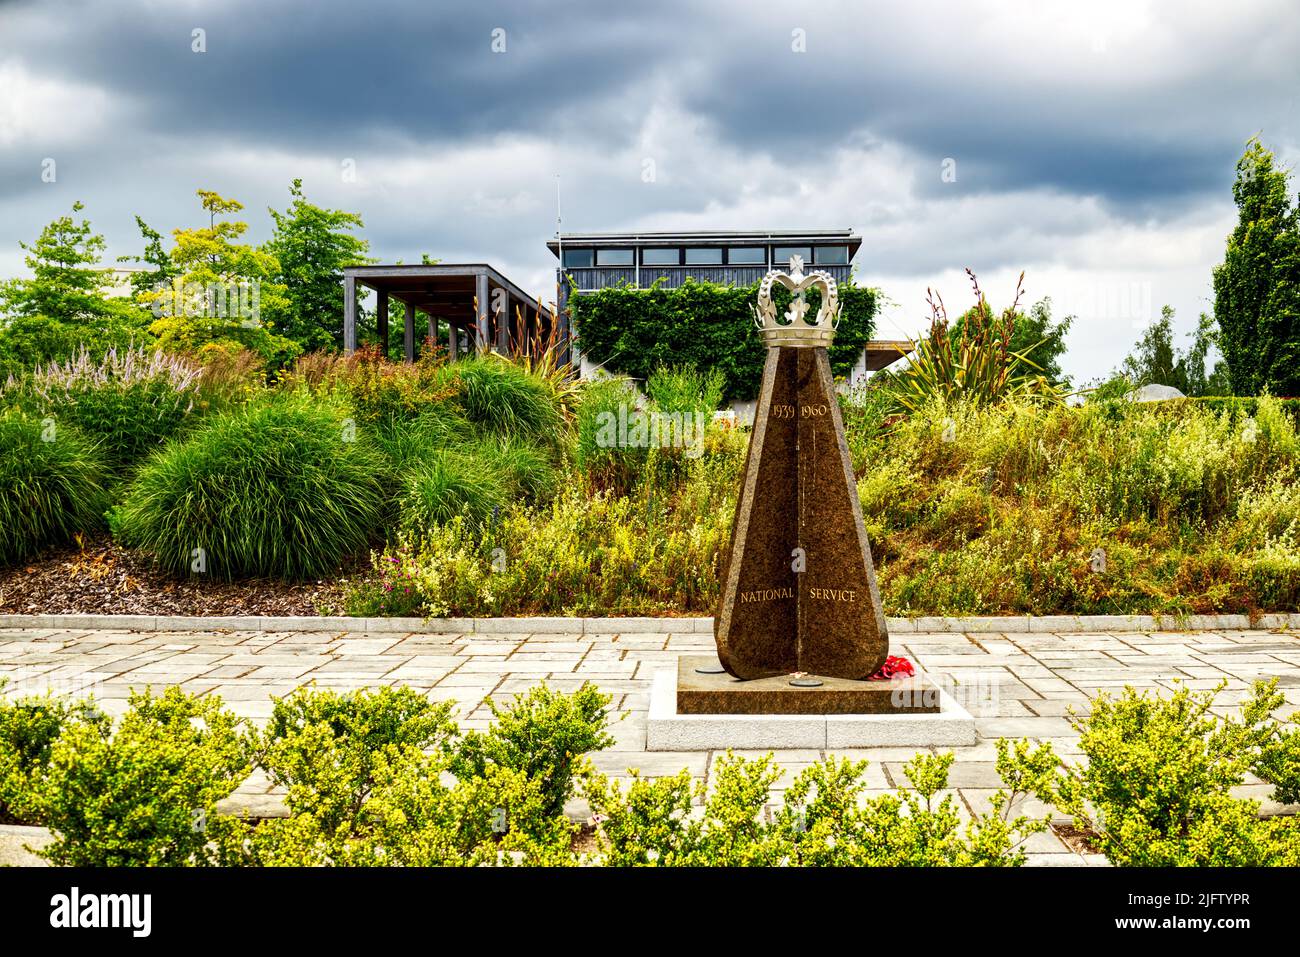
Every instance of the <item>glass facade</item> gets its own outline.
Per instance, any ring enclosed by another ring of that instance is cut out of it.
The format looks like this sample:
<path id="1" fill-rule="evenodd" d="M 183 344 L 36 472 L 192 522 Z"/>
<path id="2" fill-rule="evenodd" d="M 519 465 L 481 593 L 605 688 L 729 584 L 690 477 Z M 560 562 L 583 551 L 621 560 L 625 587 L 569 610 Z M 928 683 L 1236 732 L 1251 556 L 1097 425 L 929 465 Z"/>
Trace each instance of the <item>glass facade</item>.
<path id="1" fill-rule="evenodd" d="M 642 264 L 648 266 L 677 266 L 680 261 L 680 250 L 676 248 L 644 248 L 642 252 Z"/>
<path id="2" fill-rule="evenodd" d="M 789 268 L 789 260 L 795 256 L 801 256 L 805 264 L 810 264 L 812 260 L 812 249 L 808 246 L 778 246 L 773 249 L 773 262 L 774 268 L 785 270 Z"/>
<path id="3" fill-rule="evenodd" d="M 634 263 L 634 250 L 629 248 L 596 249 L 595 261 L 597 266 L 616 267 L 632 267 Z"/>
<path id="4" fill-rule="evenodd" d="M 814 262 L 819 265 L 847 265 L 849 261 L 848 246 L 817 246 L 814 252 Z"/>
<path id="5" fill-rule="evenodd" d="M 702 247 L 687 248 L 685 252 L 685 265 L 722 265 L 722 248 Z"/>
<path id="6" fill-rule="evenodd" d="M 566 249 L 563 251 L 564 267 L 569 268 L 575 268 L 590 267 L 594 265 L 593 254 L 593 249 Z"/>
<path id="7" fill-rule="evenodd" d="M 729 247 L 728 252 L 728 263 L 736 265 L 766 265 L 766 247 Z"/>

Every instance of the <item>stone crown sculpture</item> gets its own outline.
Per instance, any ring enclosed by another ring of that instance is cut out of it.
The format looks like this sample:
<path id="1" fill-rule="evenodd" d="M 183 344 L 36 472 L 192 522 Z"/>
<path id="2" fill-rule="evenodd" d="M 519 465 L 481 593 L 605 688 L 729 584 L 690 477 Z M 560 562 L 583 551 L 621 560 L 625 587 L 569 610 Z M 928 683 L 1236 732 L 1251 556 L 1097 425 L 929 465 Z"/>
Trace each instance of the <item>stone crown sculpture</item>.
<path id="1" fill-rule="evenodd" d="M 818 270 L 805 275 L 802 257 L 795 256 L 790 259 L 790 274 L 772 271 L 765 276 L 759 287 L 757 308 L 750 306 L 765 345 L 793 347 L 829 347 L 840 316 L 836 281 L 827 272 Z M 789 308 L 784 314 L 785 323 L 778 321 L 776 307 L 772 297 L 773 283 L 779 284 L 790 290 L 794 295 Z M 811 322 L 806 318 L 809 308 L 805 293 L 814 288 L 821 293 L 820 307 Z"/>

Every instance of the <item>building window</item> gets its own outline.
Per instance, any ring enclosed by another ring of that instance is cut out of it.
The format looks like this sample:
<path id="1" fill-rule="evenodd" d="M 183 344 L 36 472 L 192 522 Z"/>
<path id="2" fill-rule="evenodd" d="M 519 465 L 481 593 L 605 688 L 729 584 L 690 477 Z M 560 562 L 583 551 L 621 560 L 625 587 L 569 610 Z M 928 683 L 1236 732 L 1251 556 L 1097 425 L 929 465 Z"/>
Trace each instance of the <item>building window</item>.
<path id="1" fill-rule="evenodd" d="M 701 248 L 687 248 L 685 252 L 685 264 L 698 266 L 703 265 L 722 265 L 722 250 L 718 248 L 699 247 Z"/>
<path id="2" fill-rule="evenodd" d="M 801 257 L 806 265 L 812 262 L 812 248 L 805 246 L 788 246 L 786 247 L 775 247 L 773 251 L 773 262 L 776 268 L 783 269 L 788 268 L 790 259 L 795 256 Z"/>
<path id="3" fill-rule="evenodd" d="M 632 267 L 634 263 L 634 249 L 613 248 L 611 249 L 597 249 L 596 254 L 596 265 L 604 267 Z"/>
<path id="4" fill-rule="evenodd" d="M 849 261 L 848 246 L 818 246 L 815 250 L 815 263 L 819 265 L 847 265 Z"/>
<path id="5" fill-rule="evenodd" d="M 680 250 L 676 248 L 644 248 L 642 252 L 642 264 L 646 266 L 675 266 L 680 264 Z"/>
<path id="6" fill-rule="evenodd" d="M 728 263 L 734 265 L 766 265 L 766 247 L 729 247 L 728 252 Z"/>
<path id="7" fill-rule="evenodd" d="M 593 266 L 593 249 L 565 249 L 563 253 L 563 266 L 566 268 L 580 268 Z"/>

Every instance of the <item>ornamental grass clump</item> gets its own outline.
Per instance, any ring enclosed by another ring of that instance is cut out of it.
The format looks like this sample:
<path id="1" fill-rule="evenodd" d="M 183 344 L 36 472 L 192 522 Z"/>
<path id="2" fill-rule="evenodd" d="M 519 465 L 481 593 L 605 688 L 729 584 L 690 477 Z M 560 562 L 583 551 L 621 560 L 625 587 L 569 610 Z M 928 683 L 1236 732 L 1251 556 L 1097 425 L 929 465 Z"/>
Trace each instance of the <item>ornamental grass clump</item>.
<path id="1" fill-rule="evenodd" d="M 338 567 L 347 556 L 364 551 L 381 526 L 384 460 L 351 425 L 347 407 L 297 393 L 273 393 L 246 407 L 210 417 L 195 434 L 162 450 L 140 470 L 114 520 L 123 543 L 151 554 L 160 567 L 177 574 L 205 574 L 227 580 L 251 575 L 297 580 L 320 576 Z"/>
<path id="2" fill-rule="evenodd" d="M 17 409 L 0 411 L 0 565 L 24 560 L 45 546 L 65 543 L 79 535 L 97 530 L 103 524 L 103 513 L 108 504 L 109 472 L 99 446 L 70 425 L 59 425 L 53 418 L 39 419 Z"/>
<path id="3" fill-rule="evenodd" d="M 487 434 L 526 438 L 536 442 L 557 443 L 565 423 L 555 393 L 539 375 L 533 374 L 506 358 L 491 353 L 440 366 L 435 382 L 454 393 L 467 418 Z"/>
<path id="4" fill-rule="evenodd" d="M 19 381 L 11 380 L 0 392 L 0 401 L 11 401 L 40 417 L 51 416 L 60 424 L 71 424 L 99 443 L 108 464 L 116 472 L 128 472 L 191 422 L 202 401 L 202 368 L 188 360 L 140 347 L 108 350 L 100 359 L 93 359 L 84 345 L 72 359 L 40 367 Z"/>

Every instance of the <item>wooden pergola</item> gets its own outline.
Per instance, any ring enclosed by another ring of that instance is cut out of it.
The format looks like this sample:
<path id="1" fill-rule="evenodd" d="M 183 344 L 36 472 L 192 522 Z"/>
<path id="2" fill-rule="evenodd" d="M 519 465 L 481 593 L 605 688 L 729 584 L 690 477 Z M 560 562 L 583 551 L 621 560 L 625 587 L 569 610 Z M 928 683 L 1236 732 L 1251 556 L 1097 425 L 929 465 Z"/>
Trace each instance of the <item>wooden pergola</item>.
<path id="1" fill-rule="evenodd" d="M 865 350 L 865 367 L 867 371 L 880 371 L 899 359 L 909 354 L 914 349 L 914 343 L 908 340 L 872 340 L 867 343 Z"/>
<path id="2" fill-rule="evenodd" d="M 364 286 L 376 291 L 378 335 L 386 355 L 389 343 L 388 308 L 390 299 L 404 303 L 404 356 L 409 363 L 416 357 L 415 315 L 418 310 L 428 317 L 427 337 L 437 343 L 439 323 L 445 321 L 449 330 L 447 349 L 452 359 L 463 353 L 495 349 L 504 353 L 514 347 L 526 350 L 535 339 L 545 340 L 552 334 L 552 312 L 488 264 L 437 264 L 433 265 L 373 265 L 348 267 L 343 270 L 344 294 L 344 349 L 349 355 L 357 349 L 357 286 Z"/>

